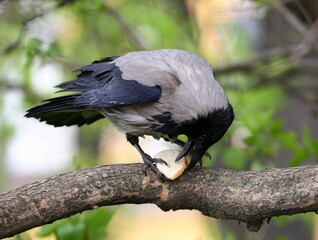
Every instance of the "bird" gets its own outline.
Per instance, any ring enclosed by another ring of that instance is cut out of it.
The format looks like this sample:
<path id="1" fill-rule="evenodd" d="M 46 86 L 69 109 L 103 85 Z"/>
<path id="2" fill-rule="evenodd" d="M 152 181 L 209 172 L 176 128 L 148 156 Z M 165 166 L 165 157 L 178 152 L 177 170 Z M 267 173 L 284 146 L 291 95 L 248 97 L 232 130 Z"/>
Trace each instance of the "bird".
<path id="1" fill-rule="evenodd" d="M 29 109 L 25 116 L 35 118 L 55 127 L 90 124 L 104 118 L 108 118 L 119 130 L 125 134 L 128 142 L 137 149 L 141 156 L 145 166 L 150 168 L 160 179 L 165 179 L 156 166 L 159 161 L 165 163 L 165 160 L 153 158 L 142 149 L 139 143 L 139 137 L 143 137 L 148 135 L 158 139 L 162 138 L 183 147 L 174 161 L 178 161 L 185 156 L 190 156 L 190 161 L 186 170 L 191 170 L 198 162 L 202 167 L 202 159 L 204 155 L 210 156 L 206 151 L 224 136 L 234 119 L 234 111 L 223 88 L 215 79 L 210 64 L 203 57 L 184 50 L 174 49 L 158 49 L 149 51 L 136 51 L 127 53 L 120 56 L 105 57 L 79 69 L 75 70 L 78 74 L 75 80 L 64 82 L 56 86 L 63 95 L 45 100 L 41 105 Z M 187 141 L 181 141 L 177 136 L 186 135 Z"/>

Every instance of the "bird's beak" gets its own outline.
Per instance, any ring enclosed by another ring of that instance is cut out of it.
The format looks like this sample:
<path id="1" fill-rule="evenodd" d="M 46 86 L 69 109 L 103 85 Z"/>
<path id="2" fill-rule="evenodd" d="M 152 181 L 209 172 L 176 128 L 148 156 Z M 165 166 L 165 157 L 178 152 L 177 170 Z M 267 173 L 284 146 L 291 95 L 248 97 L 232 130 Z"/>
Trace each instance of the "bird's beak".
<path id="1" fill-rule="evenodd" d="M 193 147 L 194 148 L 192 152 L 191 153 L 191 162 L 190 160 L 188 167 L 187 165 L 187 170 L 191 169 L 192 168 L 196 165 L 196 163 L 200 162 L 200 166 L 202 163 L 202 158 L 210 146 L 211 145 L 213 145 L 209 142 L 203 141 L 196 141 Z"/>
<path id="2" fill-rule="evenodd" d="M 178 161 L 179 160 L 189 153 L 189 152 L 193 147 L 195 142 L 193 141 L 195 140 L 189 140 L 184 146 L 182 150 L 178 155 L 175 161 Z"/>

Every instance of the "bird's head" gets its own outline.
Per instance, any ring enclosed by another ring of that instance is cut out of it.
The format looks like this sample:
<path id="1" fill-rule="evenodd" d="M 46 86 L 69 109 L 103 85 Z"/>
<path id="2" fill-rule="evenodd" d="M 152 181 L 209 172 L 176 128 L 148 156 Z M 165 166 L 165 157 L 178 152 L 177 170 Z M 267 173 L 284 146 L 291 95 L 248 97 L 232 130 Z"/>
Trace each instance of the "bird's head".
<path id="1" fill-rule="evenodd" d="M 212 112 L 205 116 L 192 121 L 187 122 L 184 127 L 185 131 L 185 136 L 187 134 L 188 140 L 182 150 L 178 156 L 176 160 L 182 159 L 181 158 L 186 155 L 189 154 L 191 158 L 191 162 L 189 164 L 188 169 L 191 169 L 198 162 L 200 162 L 203 156 L 207 151 L 209 147 L 220 140 L 224 135 L 228 129 L 234 119 L 234 115 L 233 110 L 230 104 L 225 108 L 218 109 Z"/>

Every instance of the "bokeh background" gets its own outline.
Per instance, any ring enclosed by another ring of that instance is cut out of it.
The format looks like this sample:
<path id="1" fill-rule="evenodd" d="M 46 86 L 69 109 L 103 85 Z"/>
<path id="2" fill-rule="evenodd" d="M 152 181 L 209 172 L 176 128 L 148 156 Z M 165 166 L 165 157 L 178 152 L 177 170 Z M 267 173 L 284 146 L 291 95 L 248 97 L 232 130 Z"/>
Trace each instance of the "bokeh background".
<path id="1" fill-rule="evenodd" d="M 212 161 L 205 160 L 206 166 L 247 170 L 317 164 L 318 152 L 318 2 L 314 0 L 227 0 L 39 0 L 0 0 L 0 191 L 4 192 L 30 182 L 60 173 L 96 165 L 141 161 L 137 151 L 127 143 L 123 134 L 119 133 L 106 119 L 89 126 L 55 128 L 31 119 L 24 118 L 25 110 L 54 95 L 54 86 L 63 81 L 72 80 L 77 76 L 71 71 L 102 57 L 120 55 L 130 51 L 169 48 L 185 49 L 203 56 L 210 62 L 216 77 L 225 89 L 236 113 L 236 120 L 222 141 L 211 148 Z M 243 224 L 233 221 L 225 221 L 208 218 L 195 211 L 162 212 L 154 205 L 126 205 L 115 207 L 106 207 L 83 213 L 19 235 L 13 239 L 113 239 L 118 240 L 139 239 L 225 240 L 248 239 L 318 239 L 318 217 L 312 213 L 273 218 L 269 225 L 265 224 L 258 233 L 248 232 Z M 141 142 L 145 150 L 153 154 L 169 147 L 166 143 L 147 138 Z"/>

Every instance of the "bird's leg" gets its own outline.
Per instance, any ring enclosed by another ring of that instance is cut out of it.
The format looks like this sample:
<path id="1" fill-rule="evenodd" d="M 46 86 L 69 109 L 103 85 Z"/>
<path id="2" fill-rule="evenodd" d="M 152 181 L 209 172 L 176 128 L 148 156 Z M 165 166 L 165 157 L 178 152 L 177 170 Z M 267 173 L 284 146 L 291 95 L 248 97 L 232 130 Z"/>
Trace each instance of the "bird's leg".
<path id="1" fill-rule="evenodd" d="M 151 169 L 160 180 L 164 181 L 164 177 L 159 171 L 156 166 L 156 163 L 160 162 L 166 164 L 167 166 L 167 164 L 164 160 L 157 158 L 153 158 L 147 154 L 143 151 L 139 144 L 139 140 L 137 136 L 130 134 L 126 134 L 127 141 L 134 146 L 141 155 L 143 160 L 146 165 L 147 166 L 151 168 Z"/>
<path id="2" fill-rule="evenodd" d="M 183 148 L 184 147 L 186 143 L 179 139 L 175 139 L 174 141 L 173 139 L 173 143 L 177 144 L 178 145 Z M 204 152 L 206 153 L 203 155 L 207 157 L 211 160 L 212 157 L 211 156 L 208 152 Z M 199 162 L 200 166 L 202 166 L 202 158 Z M 190 149 L 190 155 L 191 153 L 192 149 L 191 151 Z"/>

